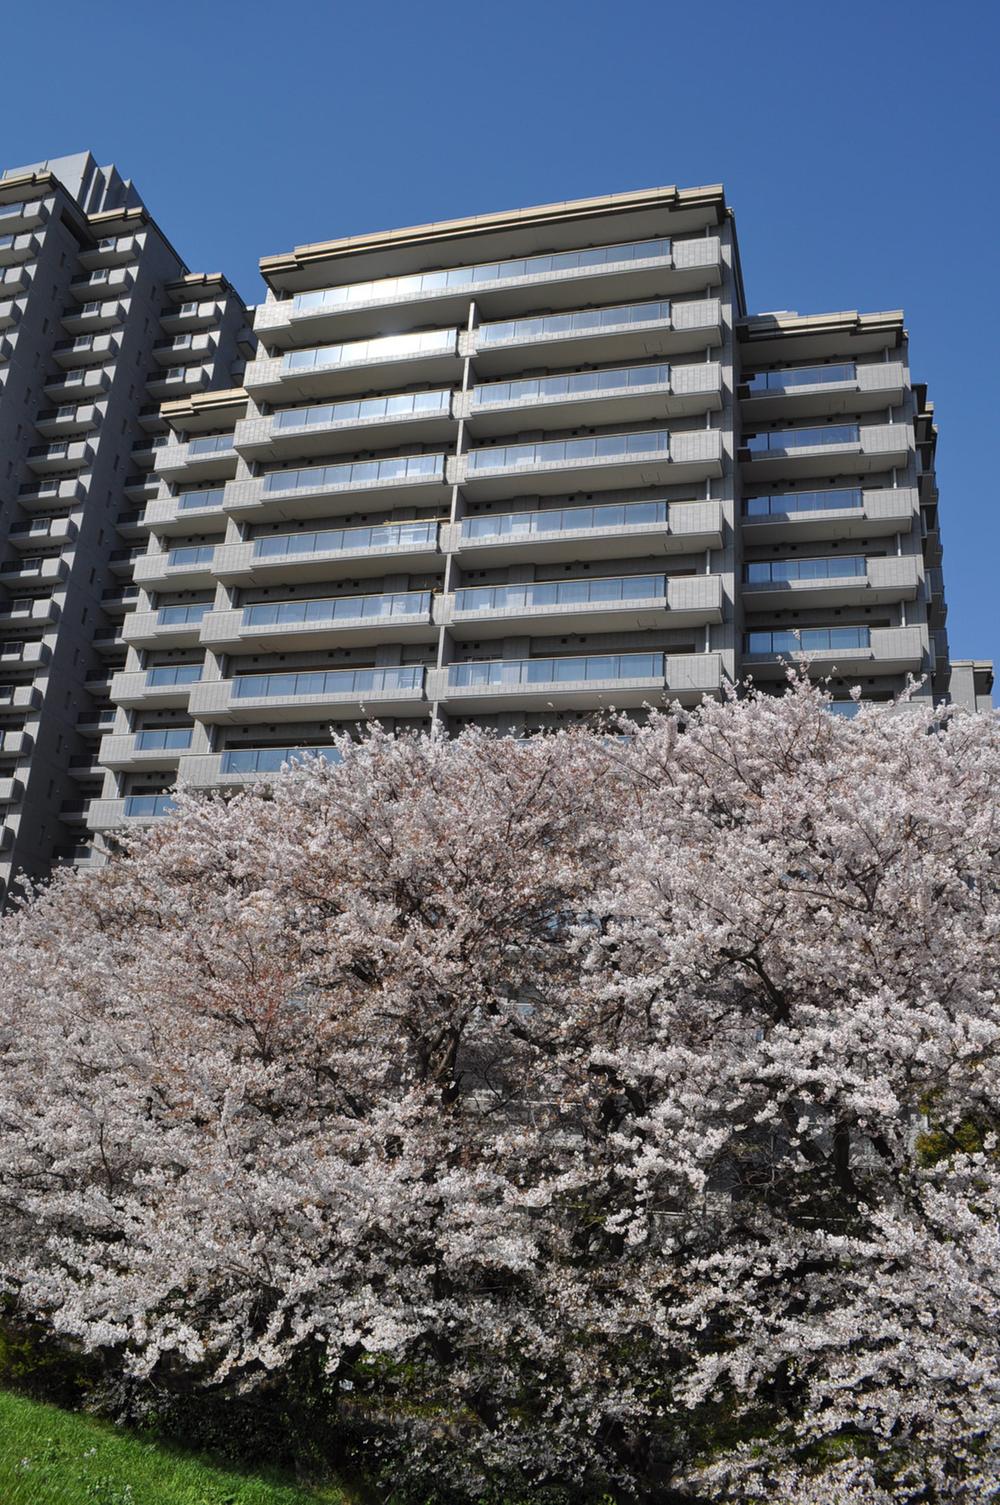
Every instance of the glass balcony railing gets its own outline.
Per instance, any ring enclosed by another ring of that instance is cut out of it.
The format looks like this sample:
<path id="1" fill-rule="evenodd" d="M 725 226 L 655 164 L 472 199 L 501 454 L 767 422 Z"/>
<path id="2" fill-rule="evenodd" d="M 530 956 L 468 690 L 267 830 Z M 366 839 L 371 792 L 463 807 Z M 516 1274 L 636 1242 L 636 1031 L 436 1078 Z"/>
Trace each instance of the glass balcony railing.
<path id="1" fill-rule="evenodd" d="M 864 703 L 860 701 L 848 700 L 832 700 L 826 704 L 826 709 L 829 713 L 849 719 L 854 717 L 862 710 Z"/>
<path id="2" fill-rule="evenodd" d="M 148 687 L 163 687 L 198 683 L 201 677 L 201 664 L 181 664 L 154 667 L 147 670 L 145 682 Z"/>
<path id="3" fill-rule="evenodd" d="M 280 410 L 274 417 L 274 428 L 278 430 L 324 427 L 340 423 L 363 423 L 381 418 L 389 419 L 436 413 L 447 415 L 450 407 L 451 392 L 447 390 L 429 391 L 314 405 L 305 407 Z"/>
<path id="4" fill-rule="evenodd" d="M 342 308 L 358 304 L 427 296 L 435 293 L 467 288 L 471 291 L 494 282 L 556 274 L 577 269 L 624 264 L 639 260 L 659 259 L 670 255 L 670 239 L 659 239 L 589 248 L 381 279 L 300 294 L 293 299 L 294 313 L 312 312 L 325 308 Z"/>
<path id="5" fill-rule="evenodd" d="M 412 456 L 392 457 L 381 460 L 362 461 L 269 472 L 264 479 L 264 491 L 269 493 L 293 490 L 320 490 L 335 486 L 354 487 L 374 482 L 393 483 L 440 476 L 443 472 L 445 458 L 443 454 L 421 454 Z"/>
<path id="6" fill-rule="evenodd" d="M 134 795 L 126 797 L 124 803 L 124 813 L 127 818 L 144 817 L 162 817 L 176 810 L 176 804 L 170 795 L 166 794 L 156 795 Z"/>
<path id="7" fill-rule="evenodd" d="M 746 499 L 744 506 L 744 516 L 755 518 L 804 512 L 859 509 L 863 508 L 863 491 L 859 488 L 837 488 L 833 489 L 776 494 Z"/>
<path id="8" fill-rule="evenodd" d="M 424 666 L 308 671 L 242 675 L 233 681 L 234 698 L 274 698 L 286 700 L 302 696 L 328 695 L 349 697 L 355 695 L 401 693 L 419 695 L 422 690 Z"/>
<path id="9" fill-rule="evenodd" d="M 188 727 L 181 729 L 151 729 L 138 732 L 135 737 L 136 750 L 145 751 L 178 750 L 190 748 L 192 733 Z"/>
<path id="10" fill-rule="evenodd" d="M 179 510 L 197 510 L 222 507 L 225 489 L 221 487 L 194 489 L 178 493 L 176 500 Z"/>
<path id="11" fill-rule="evenodd" d="M 526 317 L 508 321 L 484 323 L 475 332 L 477 346 L 534 341 L 560 335 L 569 335 L 623 327 L 634 324 L 669 323 L 671 312 L 670 301 L 660 301 L 583 310 L 570 313 Z"/>
<path id="12" fill-rule="evenodd" d="M 856 379 L 857 369 L 854 361 L 835 364 L 787 368 L 755 374 L 748 382 L 749 391 L 755 395 L 770 391 L 781 391 L 804 385 L 817 385 L 842 382 Z"/>
<path id="13" fill-rule="evenodd" d="M 456 351 L 457 330 L 447 329 L 377 337 L 371 339 L 317 347 L 286 353 L 282 360 L 282 371 L 286 373 L 303 372 L 406 358 L 424 354 L 444 354 Z"/>
<path id="14" fill-rule="evenodd" d="M 580 460 L 609 460 L 655 454 L 665 458 L 669 455 L 670 437 L 668 431 L 648 431 L 492 447 L 469 451 L 466 459 L 470 473 L 569 463 Z"/>
<path id="15" fill-rule="evenodd" d="M 388 619 L 395 617 L 431 614 L 431 592 L 403 592 L 311 600 L 261 603 L 244 607 L 242 616 L 243 626 L 250 627 L 281 625 L 290 626 L 351 620 Z"/>
<path id="16" fill-rule="evenodd" d="M 669 386 L 670 367 L 667 363 L 642 366 L 610 369 L 479 385 L 473 389 L 473 404 L 478 408 L 516 403 L 522 401 L 544 401 L 562 397 L 586 396 L 603 392 L 620 391 Z"/>
<path id="17" fill-rule="evenodd" d="M 547 537 L 558 534 L 591 530 L 612 530 L 631 526 L 666 525 L 669 507 L 665 500 L 632 503 L 607 504 L 534 512 L 466 517 L 461 522 L 461 537 L 464 542 L 478 542 L 495 539 L 507 541 Z"/>
<path id="18" fill-rule="evenodd" d="M 505 688 L 564 682 L 646 680 L 663 678 L 665 656 L 661 653 L 630 653 L 622 654 L 576 656 L 514 660 L 469 661 L 450 665 L 448 671 L 448 688 L 500 687 Z"/>
<path id="19" fill-rule="evenodd" d="M 870 648 L 870 629 L 862 627 L 840 627 L 836 628 L 806 628 L 794 630 L 752 631 L 746 635 L 746 652 L 752 654 L 789 654 Z"/>
<path id="20" fill-rule="evenodd" d="M 159 608 L 156 619 L 158 625 L 192 625 L 200 623 L 205 615 L 211 610 L 211 603 L 198 603 L 189 605 L 170 605 Z"/>
<path id="21" fill-rule="evenodd" d="M 666 598 L 666 579 L 664 575 L 636 575 L 632 576 L 546 582 L 532 582 L 460 589 L 455 594 L 455 607 L 457 611 L 492 612 L 521 608 L 528 609 L 551 606 L 615 604 L 630 601 Z"/>
<path id="22" fill-rule="evenodd" d="M 18 202 L 0 205 L 0 220 L 8 218 L 19 218 L 24 214 L 26 206 L 24 202 Z"/>
<path id="23" fill-rule="evenodd" d="M 246 748 L 225 750 L 221 755 L 220 768 L 221 774 L 241 774 L 281 772 L 284 766 L 295 760 L 317 757 L 328 763 L 335 763 L 341 760 L 339 750 L 326 746 L 308 746 L 304 747 L 266 748 Z"/>
<path id="24" fill-rule="evenodd" d="M 855 423 L 781 430 L 753 435 L 748 438 L 747 446 L 751 453 L 757 454 L 775 451 L 781 452 L 796 448 L 860 443 L 860 426 Z"/>
<path id="25" fill-rule="evenodd" d="M 748 584 L 771 583 L 780 583 L 785 581 L 838 579 L 852 577 L 867 577 L 867 559 L 862 556 L 841 556 L 824 558 L 775 560 L 749 563 L 745 568 L 745 579 Z"/>
<path id="26" fill-rule="evenodd" d="M 170 549 L 167 554 L 166 564 L 168 568 L 205 564 L 211 564 L 214 556 L 214 545 L 198 545 L 196 546 L 183 546 Z"/>
<path id="27" fill-rule="evenodd" d="M 234 442 L 234 435 L 231 433 L 197 437 L 189 440 L 187 447 L 188 456 L 192 457 L 226 452 L 232 450 Z"/>
<path id="28" fill-rule="evenodd" d="M 438 522 L 414 522 L 346 529 L 261 536 L 254 541 L 254 558 L 275 559 L 313 554 L 386 548 L 435 547 L 437 540 Z"/>

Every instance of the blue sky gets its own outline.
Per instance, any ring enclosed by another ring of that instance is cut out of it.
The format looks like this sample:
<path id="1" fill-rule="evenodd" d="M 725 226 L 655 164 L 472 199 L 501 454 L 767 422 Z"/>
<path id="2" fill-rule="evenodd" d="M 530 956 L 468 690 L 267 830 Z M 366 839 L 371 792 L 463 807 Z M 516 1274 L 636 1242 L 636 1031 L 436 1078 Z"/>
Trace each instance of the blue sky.
<path id="1" fill-rule="evenodd" d="M 995 421 L 993 382 L 1000 339 L 997 300 L 984 292 L 997 264 L 1000 10 L 994 0 L 857 0 L 748 3 L 744 0 L 386 0 L 351 5 L 334 0 L 173 0 L 93 0 L 83 20 L 76 0 L 49 0 L 46 5 L 6 7 L 0 163 L 10 166 L 87 148 L 133 177 L 151 210 L 194 270 L 225 271 L 251 303 L 263 295 L 255 260 L 303 242 L 415 222 L 659 184 L 724 183 L 736 215 L 751 308 L 906 310 L 914 375 L 929 382 L 940 426 L 941 519 L 953 656 L 1000 656 L 1000 500 L 992 444 Z"/>

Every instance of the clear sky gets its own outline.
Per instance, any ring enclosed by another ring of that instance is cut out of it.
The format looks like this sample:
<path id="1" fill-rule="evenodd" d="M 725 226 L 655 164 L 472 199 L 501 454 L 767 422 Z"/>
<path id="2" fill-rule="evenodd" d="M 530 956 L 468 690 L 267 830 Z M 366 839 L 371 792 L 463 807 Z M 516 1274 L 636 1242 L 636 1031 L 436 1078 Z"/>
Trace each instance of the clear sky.
<path id="1" fill-rule="evenodd" d="M 173 0 L 169 5 L 136 0 L 51 0 L 31 6 L 11 1 L 3 9 L 4 88 L 0 119 L 0 163 L 8 167 L 88 148 L 134 179 L 148 206 L 192 269 L 225 272 L 251 303 L 262 297 L 256 259 L 303 242 L 447 217 L 656 185 L 723 183 L 736 212 L 749 304 L 755 310 L 906 309 L 914 376 L 928 381 L 938 417 L 942 531 L 953 655 L 1000 657 L 1000 499 L 994 453 L 994 380 L 1000 355 L 997 299 L 983 289 L 997 275 L 1000 12 L 998 0 L 764 0 L 360 0 Z"/>

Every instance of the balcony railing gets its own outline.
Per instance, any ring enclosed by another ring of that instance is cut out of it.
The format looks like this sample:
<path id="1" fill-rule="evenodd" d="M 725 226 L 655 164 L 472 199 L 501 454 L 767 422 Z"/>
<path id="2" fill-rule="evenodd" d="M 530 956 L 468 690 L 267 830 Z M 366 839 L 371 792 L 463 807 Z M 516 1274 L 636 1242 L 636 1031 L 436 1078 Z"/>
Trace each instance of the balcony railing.
<path id="1" fill-rule="evenodd" d="M 245 675 L 235 678 L 231 684 L 234 698 L 275 698 L 285 700 L 302 696 L 349 696 L 411 692 L 417 696 L 422 690 L 424 666 L 308 671 Z"/>
<path id="2" fill-rule="evenodd" d="M 197 683 L 201 677 L 202 670 L 200 664 L 182 664 L 176 665 L 156 666 L 147 670 L 145 681 L 148 687 L 165 687 Z"/>
<path id="3" fill-rule="evenodd" d="M 746 652 L 752 654 L 768 654 L 827 653 L 832 651 L 864 649 L 870 648 L 870 629 L 863 627 L 842 627 L 838 628 L 806 628 L 793 630 L 751 631 L 746 634 Z"/>
<path id="4" fill-rule="evenodd" d="M 154 751 L 187 749 L 191 746 L 192 733 L 190 729 L 151 729 L 138 732 L 135 737 L 135 747 L 137 751 Z"/>
<path id="5" fill-rule="evenodd" d="M 381 360 L 390 361 L 428 353 L 448 353 L 454 350 L 458 332 L 452 329 L 375 337 L 371 339 L 317 347 L 286 353 L 282 361 L 282 372 L 289 373 L 315 371 L 347 365 L 372 363 Z"/>
<path id="6" fill-rule="evenodd" d="M 293 303 L 294 313 L 305 313 L 324 308 L 341 308 L 364 303 L 417 298 L 438 292 L 467 288 L 471 291 L 494 282 L 539 276 L 588 267 L 613 265 L 668 256 L 671 248 L 670 239 L 659 239 L 626 243 L 427 272 L 346 285 L 297 295 Z"/>
<path id="7" fill-rule="evenodd" d="M 465 612 L 490 612 L 576 604 L 592 605 L 640 600 L 646 601 L 666 597 L 666 577 L 660 574 L 544 582 L 533 582 L 459 589 L 455 594 L 455 610 Z"/>
<path id="8" fill-rule="evenodd" d="M 470 451 L 466 457 L 469 474 L 518 469 L 537 466 L 556 465 L 591 459 L 602 460 L 631 455 L 639 456 L 658 454 L 666 459 L 670 448 L 670 434 L 666 431 L 639 432 L 492 447 Z"/>
<path id="9" fill-rule="evenodd" d="M 861 488 L 837 488 L 833 489 L 774 494 L 746 499 L 744 506 L 745 516 L 754 518 L 800 512 L 823 511 L 842 509 L 859 509 L 863 507 L 863 493 Z"/>
<path id="10" fill-rule="evenodd" d="M 631 526 L 666 525 L 669 505 L 664 501 L 644 502 L 612 504 L 534 512 L 466 517 L 461 521 L 461 538 L 463 542 L 480 542 L 493 539 L 512 541 L 589 530 L 608 530 Z"/>
<path id="11" fill-rule="evenodd" d="M 198 603 L 189 605 L 169 605 L 159 608 L 156 615 L 157 625 L 184 625 L 200 623 L 207 612 L 211 610 L 211 603 Z"/>
<path id="12" fill-rule="evenodd" d="M 178 510 L 201 510 L 221 507 L 224 499 L 224 487 L 215 487 L 204 489 L 196 489 L 177 493 L 176 503 Z"/>
<path id="13" fill-rule="evenodd" d="M 376 482 L 409 481 L 419 477 L 433 477 L 441 474 L 445 458 L 443 454 L 422 454 L 383 459 L 269 472 L 264 478 L 263 490 L 268 493 L 302 489 L 311 491 L 337 486 L 354 487 Z"/>
<path id="14" fill-rule="evenodd" d="M 835 364 L 788 368 L 755 374 L 747 384 L 750 394 L 784 390 L 804 385 L 817 385 L 856 380 L 857 368 L 853 361 Z"/>
<path id="15" fill-rule="evenodd" d="M 189 440 L 187 446 L 187 452 L 190 457 L 226 452 L 233 449 L 234 437 L 232 433 L 196 437 Z"/>
<path id="16" fill-rule="evenodd" d="M 604 328 L 619 328 L 630 324 L 659 323 L 669 321 L 671 313 L 670 301 L 659 301 L 584 310 L 569 313 L 525 317 L 515 320 L 485 323 L 479 326 L 475 333 L 476 343 L 481 346 L 534 341 L 561 334 L 592 331 Z"/>
<path id="17" fill-rule="evenodd" d="M 835 556 L 810 559 L 793 559 L 753 562 L 745 565 L 745 579 L 748 584 L 773 583 L 797 580 L 820 580 L 867 576 L 868 566 L 867 559 L 862 556 Z"/>
<path id="18" fill-rule="evenodd" d="M 574 656 L 517 660 L 468 661 L 448 666 L 448 689 L 490 687 L 507 687 L 565 682 L 647 680 L 662 678 L 664 671 L 664 655 L 660 653 L 631 653 L 625 654 Z"/>
<path id="19" fill-rule="evenodd" d="M 220 760 L 220 773 L 224 775 L 231 774 L 253 774 L 279 772 L 287 765 L 295 761 L 316 757 L 328 763 L 335 763 L 341 760 L 339 750 L 326 746 L 306 746 L 302 747 L 233 749 L 223 751 Z"/>
<path id="20" fill-rule="evenodd" d="M 282 410 L 274 415 L 274 428 L 278 431 L 316 426 L 323 427 L 341 423 L 364 423 L 382 418 L 400 418 L 411 415 L 438 413 L 447 414 L 452 394 L 447 390 L 431 391 L 322 404 Z"/>
<path id="21" fill-rule="evenodd" d="M 183 546 L 170 549 L 167 553 L 165 564 L 169 568 L 205 564 L 211 564 L 214 556 L 214 545 L 198 545 L 194 546 Z"/>
<path id="22" fill-rule="evenodd" d="M 782 452 L 793 448 L 849 444 L 860 444 L 860 426 L 855 423 L 848 423 L 780 430 L 752 435 L 747 440 L 747 447 L 751 454 Z"/>
<path id="23" fill-rule="evenodd" d="M 617 392 L 669 385 L 671 366 L 664 364 L 609 369 L 478 385 L 473 389 L 472 400 L 475 408 L 526 402 L 542 402 L 561 397 L 582 396 L 604 392 Z"/>
<path id="24" fill-rule="evenodd" d="M 309 623 L 378 619 L 417 615 L 429 615 L 431 608 L 431 592 L 403 592 L 296 601 L 260 603 L 243 607 L 242 624 L 247 627 L 303 625 Z"/>
<path id="25" fill-rule="evenodd" d="M 169 794 L 159 794 L 157 795 L 137 795 L 127 796 L 124 801 L 124 814 L 126 818 L 147 818 L 164 816 L 176 810 L 176 803 Z"/>
<path id="26" fill-rule="evenodd" d="M 414 522 L 346 529 L 262 536 L 254 541 L 253 556 L 260 559 L 277 559 L 317 553 L 363 551 L 387 548 L 404 548 L 408 546 L 435 546 L 437 538 L 438 523 L 434 522 Z"/>

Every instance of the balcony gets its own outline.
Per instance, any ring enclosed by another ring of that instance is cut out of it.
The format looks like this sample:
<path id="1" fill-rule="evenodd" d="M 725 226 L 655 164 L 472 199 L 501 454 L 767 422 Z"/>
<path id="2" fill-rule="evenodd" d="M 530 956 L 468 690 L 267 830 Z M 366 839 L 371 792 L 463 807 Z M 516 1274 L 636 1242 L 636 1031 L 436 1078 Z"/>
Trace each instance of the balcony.
<path id="1" fill-rule="evenodd" d="M 233 433 L 194 436 L 184 443 L 169 442 L 158 448 L 155 463 L 158 475 L 172 482 L 181 476 L 190 481 L 204 481 L 226 479 L 235 474 L 237 458 Z"/>
<path id="2" fill-rule="evenodd" d="M 926 629 L 919 627 L 870 628 L 860 627 L 749 630 L 747 636 L 742 668 L 756 679 L 784 679 L 789 663 L 802 653 L 808 655 L 810 672 L 819 675 L 837 674 L 842 677 L 918 673 L 922 668 L 929 649 Z"/>
<path id="3" fill-rule="evenodd" d="M 682 627 L 722 621 L 721 577 L 708 575 L 672 578 L 660 574 L 533 582 L 458 589 L 447 603 L 443 617 L 456 641 L 550 632 L 582 634 Z"/>
<path id="4" fill-rule="evenodd" d="M 119 350 L 119 340 L 114 334 L 93 334 L 85 333 L 77 335 L 74 339 L 57 342 L 53 349 L 53 357 L 57 364 L 67 370 L 81 368 L 88 365 L 101 364 L 112 360 Z"/>
<path id="5" fill-rule="evenodd" d="M 6 674 L 16 670 L 36 670 L 48 663 L 50 656 L 50 647 L 46 642 L 34 641 L 0 640 L 0 672 Z M 16 630 L 16 626 L 9 621 L 2 624 L 2 631 Z"/>
<path id="6" fill-rule="evenodd" d="M 685 484 L 722 474 L 721 432 L 699 429 L 674 433 L 662 429 L 496 446 L 472 450 L 458 460 L 458 480 L 469 499 L 486 499 L 509 496 L 523 490 L 528 482 L 532 494 Z"/>
<path id="7" fill-rule="evenodd" d="M 102 237 L 96 245 L 81 252 L 79 259 L 81 266 L 91 270 L 100 267 L 109 267 L 123 265 L 137 258 L 141 253 L 143 242 L 140 237 L 133 235 Z"/>
<path id="8" fill-rule="evenodd" d="M 381 643 L 434 642 L 438 631 L 432 619 L 432 595 L 430 591 L 406 591 L 252 604 L 239 609 L 210 612 L 203 622 L 200 642 L 215 651 L 244 652 L 288 651 L 329 646 L 332 641 L 361 645 Z"/>
<path id="9" fill-rule="evenodd" d="M 38 228 L 46 222 L 49 216 L 49 210 L 43 199 L 30 200 L 0 204 L 0 234 L 19 233 Z"/>
<path id="10" fill-rule="evenodd" d="M 34 235 L 26 233 L 21 234 L 5 233 L 2 222 L 0 222 L 0 266 L 11 266 L 34 260 L 39 250 L 39 241 Z"/>
<path id="11" fill-rule="evenodd" d="M 425 669 L 420 665 L 338 670 L 312 670 L 244 675 L 234 679 L 202 683 L 191 691 L 190 712 L 196 719 L 210 723 L 258 723 L 318 721 L 338 719 L 421 716 L 431 711 L 424 693 Z"/>
<path id="12" fill-rule="evenodd" d="M 768 560 L 746 564 L 742 594 L 744 607 L 747 613 L 791 608 L 836 607 L 850 604 L 863 606 L 916 599 L 920 575 L 916 556 L 868 558 L 862 555 L 836 555 L 812 559 Z"/>
<path id="13" fill-rule="evenodd" d="M 213 332 L 181 333 L 168 340 L 155 344 L 152 351 L 152 358 L 160 365 L 166 368 L 191 364 L 208 359 L 216 350 L 218 343 L 217 335 Z"/>
<path id="14" fill-rule="evenodd" d="M 161 371 L 152 370 L 147 373 L 145 380 L 148 393 L 152 397 L 162 401 L 185 396 L 192 392 L 201 390 L 211 385 L 212 367 L 204 364 L 186 364 L 166 368 Z"/>
<path id="15" fill-rule="evenodd" d="M 94 448 L 85 440 L 72 440 L 68 439 L 28 448 L 27 463 L 30 469 L 37 474 L 65 471 L 71 469 L 82 469 L 90 465 L 94 457 Z"/>
<path id="16" fill-rule="evenodd" d="M 128 708 L 159 709 L 163 708 L 186 709 L 192 688 L 201 681 L 202 666 L 200 661 L 196 663 L 184 663 L 153 666 L 144 671 L 123 671 L 114 675 L 111 683 L 110 698 L 118 705 Z"/>
<path id="17" fill-rule="evenodd" d="M 270 415 L 243 420 L 236 425 L 236 446 L 246 459 L 262 460 L 330 454 L 357 449 L 362 442 L 374 448 L 395 444 L 431 444 L 452 438 L 455 424 L 451 390 L 441 389 L 286 408 Z"/>
<path id="18" fill-rule="evenodd" d="M 34 599 L 23 598 L 0 602 L 0 630 L 4 633 L 31 633 L 43 631 L 58 620 L 59 610 L 49 595 Z M 0 648 L 12 652 L 18 647 L 33 646 L 3 643 Z"/>
<path id="19" fill-rule="evenodd" d="M 383 324 L 386 310 L 413 310 L 415 317 L 464 323 L 472 300 L 491 319 L 531 305 L 555 309 L 569 307 L 583 299 L 614 299 L 623 287 L 636 298 L 703 289 L 721 282 L 720 241 L 714 237 L 672 242 L 664 238 L 577 249 L 378 279 L 298 294 L 289 302 L 268 302 L 257 309 L 255 330 L 264 341 L 291 342 L 300 331 L 314 338 L 317 333 L 370 332 Z"/>
<path id="20" fill-rule="evenodd" d="M 698 703 L 704 694 L 717 695 L 721 693 L 722 671 L 720 654 L 665 655 L 661 652 L 628 653 L 520 659 L 479 660 L 454 663 L 434 673 L 430 692 L 452 712 L 462 714 L 503 710 L 540 710 L 567 705 L 581 709 L 635 708 L 677 698 L 686 703 Z"/>
<path id="21" fill-rule="evenodd" d="M 43 510 L 47 511 L 57 507 L 73 506 L 83 502 L 86 497 L 86 489 L 79 480 L 46 480 L 41 482 L 22 485 L 18 489 L 17 501 L 27 511 Z"/>
<path id="22" fill-rule="evenodd" d="M 178 782 L 193 788 L 210 788 L 246 785 L 266 779 L 272 780 L 295 762 L 316 758 L 332 763 L 339 761 L 339 754 L 333 747 L 314 745 L 294 747 L 231 748 L 220 753 L 182 757 L 178 768 Z"/>
<path id="23" fill-rule="evenodd" d="M 473 435 L 516 433 L 525 429 L 562 429 L 583 425 L 604 426 L 616 423 L 639 423 L 669 416 L 690 415 L 719 409 L 722 405 L 721 368 L 717 362 L 704 362 L 692 365 L 670 366 L 667 362 L 479 384 L 463 398 L 463 411 Z"/>
<path id="24" fill-rule="evenodd" d="M 482 324 L 461 342 L 474 359 L 477 377 L 513 372 L 533 364 L 581 365 L 588 362 L 609 363 L 684 352 L 701 351 L 721 343 L 721 308 L 718 298 L 677 303 L 663 300 L 580 310 L 568 313 L 531 316 L 502 322 Z"/>
<path id="25" fill-rule="evenodd" d="M 223 510 L 225 492 L 222 486 L 184 490 L 170 496 L 157 496 L 148 502 L 145 509 L 145 524 L 148 529 L 159 535 L 188 534 L 197 531 L 222 531 L 226 525 L 226 516 Z"/>
<path id="26" fill-rule="evenodd" d="M 102 765 L 115 771 L 150 769 L 174 770 L 182 753 L 191 749 L 192 728 L 149 728 L 126 736 L 113 734 L 102 739 L 100 747 L 99 760 Z"/>
<path id="27" fill-rule="evenodd" d="M 222 304 L 215 299 L 211 298 L 199 301 L 189 301 L 178 304 L 168 304 L 160 310 L 160 324 L 165 334 L 174 334 L 204 328 L 221 322 L 224 310 Z"/>
<path id="28" fill-rule="evenodd" d="M 882 488 L 864 489 L 857 487 L 781 493 L 752 497 L 745 500 L 742 525 L 746 545 L 762 543 L 875 536 L 911 532 L 918 515 L 917 491 L 912 488 Z"/>
<path id="29" fill-rule="evenodd" d="M 133 574 L 134 583 L 150 588 L 174 590 L 208 587 L 214 583 L 213 562 L 215 547 L 212 543 L 174 547 L 168 550 L 147 552 L 136 559 Z"/>
<path id="30" fill-rule="evenodd" d="M 565 559 L 602 559 L 696 552 L 723 547 L 723 520 L 720 502 L 668 503 L 664 500 L 613 503 L 537 511 L 466 516 L 456 528 L 452 546 L 466 569 Z"/>
<path id="31" fill-rule="evenodd" d="M 87 826 L 92 831 L 101 832 L 149 826 L 173 812 L 176 807 L 169 794 L 150 794 L 146 795 L 133 795 L 117 799 L 97 799 L 90 802 L 87 817 Z"/>
<path id="32" fill-rule="evenodd" d="M 68 574 L 68 563 L 58 555 L 44 558 L 34 557 L 5 561 L 0 564 L 0 583 L 15 588 L 51 588 L 62 582 Z"/>
<path id="33" fill-rule="evenodd" d="M 120 297 L 127 293 L 135 281 L 132 272 L 127 268 L 105 268 L 97 269 L 72 281 L 69 288 L 70 294 L 80 303 L 105 300 L 112 297 Z"/>
<path id="34" fill-rule="evenodd" d="M 256 398 L 281 403 L 385 386 L 426 383 L 441 386 L 453 385 L 461 379 L 463 365 L 458 346 L 458 331 L 454 328 L 385 336 L 291 352 L 279 358 L 262 358 L 247 363 L 243 385 Z"/>
<path id="35" fill-rule="evenodd" d="M 231 517 L 255 521 L 292 520 L 390 508 L 443 504 L 451 498 L 443 454 L 422 454 L 273 471 L 252 479 L 233 482 L 226 488 L 225 509 Z"/>
<path id="36" fill-rule="evenodd" d="M 39 708 L 42 702 L 41 691 L 30 684 L 16 685 L 0 682 L 0 719 L 18 718 Z"/>
<path id="37" fill-rule="evenodd" d="M 62 312 L 61 321 L 64 330 L 71 335 L 82 335 L 113 327 L 123 322 L 127 314 L 129 304 L 113 298 L 76 305 L 71 305 Z"/>
<path id="38" fill-rule="evenodd" d="M 68 370 L 61 374 L 53 374 L 45 378 L 44 391 L 51 401 L 59 405 L 87 399 L 91 400 L 109 390 L 111 379 L 108 369 L 98 366 Z"/>
<path id="39" fill-rule="evenodd" d="M 865 425 L 853 422 L 769 431 L 751 436 L 740 456 L 748 483 L 753 484 L 763 479 L 866 473 L 906 466 L 914 448 L 912 430 L 908 424 Z"/>
<path id="40" fill-rule="evenodd" d="M 354 575 L 424 572 L 444 567 L 439 542 L 440 527 L 436 521 L 418 521 L 367 527 L 262 535 L 251 542 L 218 546 L 216 550 L 215 573 L 222 581 L 245 584 L 266 584 L 326 579 L 339 573 L 338 566 Z"/>
<path id="41" fill-rule="evenodd" d="M 125 620 L 121 630 L 124 643 L 134 646 L 155 648 L 192 647 L 197 645 L 203 619 L 211 610 L 210 602 L 163 606 L 155 610 L 131 613 Z"/>
<path id="42" fill-rule="evenodd" d="M 6 301 L 26 292 L 30 286 L 34 275 L 34 265 L 20 265 L 0 270 L 0 300 Z"/>
<path id="43" fill-rule="evenodd" d="M 8 806 L 19 803 L 23 796 L 24 786 L 21 780 L 13 777 L 0 777 L 0 806 Z"/>
<path id="44" fill-rule="evenodd" d="M 33 749 L 34 739 L 29 732 L 21 730 L 6 730 L 0 729 L 0 758 L 8 761 L 17 760 L 29 755 Z"/>
<path id="45" fill-rule="evenodd" d="M 22 317 L 22 304 L 10 297 L 1 297 L 0 302 L 0 332 L 14 328 L 20 321 Z"/>
<path id="46" fill-rule="evenodd" d="M 77 535 L 77 526 L 70 518 L 64 517 L 47 518 L 41 517 L 22 524 L 15 523 L 8 537 L 8 541 L 13 547 L 31 552 L 41 546 L 64 545 L 74 540 Z"/>
<path id="47" fill-rule="evenodd" d="M 831 417 L 838 414 L 865 412 L 897 406 L 903 401 L 906 389 L 905 371 L 902 362 L 841 362 L 782 369 L 759 373 L 740 388 L 742 420 L 749 427 L 755 422 L 786 418 Z"/>
<path id="48" fill-rule="evenodd" d="M 48 438 L 58 438 L 65 435 L 76 434 L 92 430 L 99 426 L 103 415 L 102 409 L 96 404 L 67 402 L 61 406 L 43 409 L 38 415 L 35 421 L 36 430 L 42 435 Z"/>

